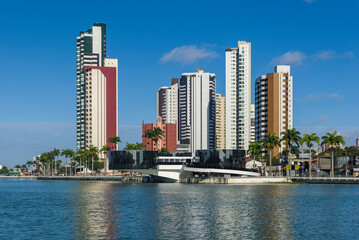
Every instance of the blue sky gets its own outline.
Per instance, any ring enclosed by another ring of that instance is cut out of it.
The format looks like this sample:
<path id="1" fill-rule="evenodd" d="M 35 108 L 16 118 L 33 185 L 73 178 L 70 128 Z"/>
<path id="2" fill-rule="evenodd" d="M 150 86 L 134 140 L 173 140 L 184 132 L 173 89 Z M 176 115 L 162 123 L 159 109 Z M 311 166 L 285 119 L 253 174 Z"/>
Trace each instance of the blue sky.
<path id="1" fill-rule="evenodd" d="M 141 121 L 154 122 L 156 115 L 156 91 L 160 86 L 169 85 L 171 77 L 180 77 L 181 72 L 191 72 L 200 67 L 217 75 L 217 92 L 224 94 L 224 49 L 236 46 L 238 39 L 252 42 L 252 83 L 260 75 L 273 71 L 274 64 L 291 64 L 294 81 L 294 126 L 303 132 L 315 132 L 322 134 L 328 131 L 338 130 L 350 145 L 359 134 L 359 117 L 357 94 L 359 83 L 359 33 L 358 0 L 223 1 L 101 1 L 57 1 L 5 1 L 0 2 L 0 73 L 0 164 L 11 166 L 31 160 L 33 156 L 57 147 L 75 148 L 76 95 L 75 48 L 77 35 L 97 22 L 107 22 L 107 56 L 119 59 L 119 134 L 123 142 L 140 141 Z"/>

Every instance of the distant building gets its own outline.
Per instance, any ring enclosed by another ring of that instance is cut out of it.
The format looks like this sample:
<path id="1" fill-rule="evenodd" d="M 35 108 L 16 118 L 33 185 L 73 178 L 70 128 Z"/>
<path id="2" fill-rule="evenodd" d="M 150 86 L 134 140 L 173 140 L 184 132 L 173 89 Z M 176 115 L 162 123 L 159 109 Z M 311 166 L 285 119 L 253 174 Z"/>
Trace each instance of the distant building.
<path id="1" fill-rule="evenodd" d="M 226 145 L 225 144 L 225 97 L 221 97 L 223 96 L 220 94 L 216 94 L 216 149 L 225 149 Z"/>
<path id="2" fill-rule="evenodd" d="M 356 139 L 356 146 L 359 147 L 359 137 L 357 138 Z"/>
<path id="3" fill-rule="evenodd" d="M 248 150 L 249 142 L 251 138 L 251 118 L 250 120 L 251 107 L 251 43 L 244 41 L 238 41 L 238 47 L 232 48 L 227 48 L 225 51 L 225 80 L 226 112 L 226 149 Z"/>
<path id="4" fill-rule="evenodd" d="M 171 81 L 171 86 L 169 87 L 161 87 L 157 92 L 157 116 L 161 116 L 163 120 L 164 123 L 173 123 L 177 124 L 178 118 L 178 78 L 172 78 Z"/>
<path id="5" fill-rule="evenodd" d="M 251 104 L 251 136 L 250 140 L 251 142 L 255 142 L 255 104 Z"/>
<path id="6" fill-rule="evenodd" d="M 163 148 L 165 148 L 170 152 L 177 152 L 177 139 L 176 124 L 168 123 L 169 124 L 163 123 L 163 118 L 159 116 L 158 118 L 157 116 L 157 123 L 155 124 L 150 123 L 146 124 L 143 121 L 142 126 L 142 135 L 143 136 L 144 136 L 147 130 L 154 130 L 154 128 L 159 128 L 164 131 L 164 133 L 163 137 L 158 140 L 156 145 L 154 140 L 143 137 L 142 136 L 142 139 L 143 144 L 145 145 L 147 150 L 154 151 L 159 151 Z"/>
<path id="7" fill-rule="evenodd" d="M 216 85 L 215 74 L 211 73 L 205 73 L 203 69 L 199 69 L 194 73 L 184 73 L 181 75 L 179 91 L 179 124 L 178 128 L 180 144 L 188 144 L 191 152 L 195 152 L 196 150 L 207 149 L 215 149 L 216 145 L 216 109 L 216 98 L 215 94 L 216 90 Z"/>
<path id="8" fill-rule="evenodd" d="M 288 129 L 293 128 L 293 78 L 290 74 L 290 66 L 278 65 L 275 69 L 274 73 L 269 73 L 256 79 L 255 86 L 255 110 L 256 126 L 255 131 L 256 137 L 256 141 L 259 141 L 269 133 L 273 133 L 279 137 L 281 136 L 281 132 L 284 132 Z M 279 152 L 279 148 L 275 148 L 272 152 L 272 156 L 276 156 Z"/>

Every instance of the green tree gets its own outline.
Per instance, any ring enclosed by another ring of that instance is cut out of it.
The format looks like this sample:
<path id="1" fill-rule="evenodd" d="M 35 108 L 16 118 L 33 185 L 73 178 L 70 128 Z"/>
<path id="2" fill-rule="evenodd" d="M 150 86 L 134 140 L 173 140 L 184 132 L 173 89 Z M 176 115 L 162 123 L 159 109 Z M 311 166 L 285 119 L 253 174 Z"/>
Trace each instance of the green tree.
<path id="1" fill-rule="evenodd" d="M 333 177 L 334 177 L 334 149 L 340 146 L 340 144 L 345 145 L 345 142 L 342 136 L 341 135 L 337 135 L 337 131 L 335 131 L 332 133 L 327 132 L 325 136 L 322 136 L 322 141 L 321 145 L 323 145 L 327 144 L 330 149 L 331 155 L 331 169 L 330 176 Z"/>
<path id="2" fill-rule="evenodd" d="M 60 149 L 54 148 L 52 152 L 52 153 L 54 157 L 54 164 L 55 168 L 54 173 L 57 174 L 57 159 L 60 155 L 61 151 L 60 153 Z"/>
<path id="3" fill-rule="evenodd" d="M 160 151 L 163 152 L 169 152 L 167 148 L 163 147 L 162 147 Z"/>
<path id="4" fill-rule="evenodd" d="M 32 165 L 33 167 L 33 161 L 28 161 L 27 160 L 26 165 L 29 170 Z"/>
<path id="5" fill-rule="evenodd" d="M 272 177 L 272 150 L 275 148 L 280 146 L 281 145 L 280 140 L 280 138 L 273 133 L 268 133 L 266 137 L 261 140 L 261 142 L 265 148 L 269 151 L 269 155 L 270 169 L 270 177 Z"/>
<path id="6" fill-rule="evenodd" d="M 253 167 L 255 167 L 255 164 L 256 158 L 259 159 L 261 158 L 262 154 L 262 145 L 258 142 L 249 142 L 249 146 L 247 154 L 254 160 L 254 163 Z M 263 161 L 262 163 L 262 168 L 263 166 Z"/>
<path id="7" fill-rule="evenodd" d="M 81 149 L 77 149 L 76 154 L 78 156 L 77 160 L 79 161 L 80 172 L 81 172 L 81 168 L 83 169 L 82 163 L 82 159 L 83 161 L 85 157 L 85 150 Z M 77 175 L 77 171 L 75 167 L 75 175 Z"/>
<path id="8" fill-rule="evenodd" d="M 7 175 L 9 172 L 8 168 L 5 166 L 4 165 L 2 169 L 0 169 L 0 175 Z"/>
<path id="9" fill-rule="evenodd" d="M 120 143 L 121 143 L 121 141 L 119 137 L 117 136 L 112 137 L 108 138 L 108 143 L 111 143 L 112 144 L 111 149 L 111 150 L 115 151 L 117 148 L 117 144 Z"/>
<path id="10" fill-rule="evenodd" d="M 316 142 L 319 146 L 320 140 L 320 138 L 314 133 L 310 134 L 304 134 L 302 138 L 302 142 L 306 144 L 307 147 L 309 147 L 309 177 L 312 177 L 311 168 L 312 170 L 312 152 L 313 142 Z"/>
<path id="11" fill-rule="evenodd" d="M 154 142 L 157 150 L 160 150 L 158 146 L 157 147 L 158 140 L 162 138 L 163 137 L 165 132 L 160 128 L 159 127 L 155 127 L 153 130 L 149 129 L 147 130 L 143 136 L 144 137 L 148 139 L 152 139 Z M 149 145 L 149 140 L 148 143 Z"/>
<path id="12" fill-rule="evenodd" d="M 103 153 L 105 155 L 104 164 L 104 170 L 106 176 L 107 174 L 107 165 L 108 157 L 108 153 L 111 149 L 109 145 L 107 144 L 106 144 L 100 149 L 100 153 Z"/>
<path id="13" fill-rule="evenodd" d="M 92 173 L 94 170 L 94 160 L 97 159 L 98 159 L 99 149 L 95 146 L 91 145 L 93 146 L 90 146 L 89 150 L 89 154 L 91 158 L 92 162 Z"/>
<path id="14" fill-rule="evenodd" d="M 66 160 L 65 161 L 65 173 L 66 177 L 68 175 L 67 172 L 67 162 L 68 158 L 72 158 L 74 156 L 75 152 L 71 149 L 63 149 L 61 153 L 61 156 L 64 156 Z"/>
<path id="15" fill-rule="evenodd" d="M 298 148 L 300 144 L 299 143 L 301 139 L 300 134 L 301 133 L 294 128 L 291 129 L 287 129 L 287 131 L 281 133 L 282 135 L 281 141 L 283 141 L 288 149 L 288 153 L 292 153 L 293 144 L 297 144 L 297 146 Z M 290 170 L 289 171 L 289 176 L 291 176 L 291 166 L 292 168 L 291 154 L 288 154 L 289 166 Z"/>

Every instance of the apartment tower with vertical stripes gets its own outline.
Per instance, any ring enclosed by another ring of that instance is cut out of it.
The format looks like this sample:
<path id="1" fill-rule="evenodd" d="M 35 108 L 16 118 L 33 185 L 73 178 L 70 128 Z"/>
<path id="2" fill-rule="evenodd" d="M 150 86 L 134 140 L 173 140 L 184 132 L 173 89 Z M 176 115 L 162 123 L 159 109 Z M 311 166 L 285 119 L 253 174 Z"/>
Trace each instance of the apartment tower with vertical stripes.
<path id="1" fill-rule="evenodd" d="M 80 32 L 80 34 L 77 38 L 77 126 L 77 149 L 87 149 L 92 145 L 100 148 L 107 143 L 108 138 L 118 135 L 118 76 L 118 64 L 117 59 L 106 59 L 106 25 L 103 23 L 95 23 L 92 28 L 84 32 Z"/>

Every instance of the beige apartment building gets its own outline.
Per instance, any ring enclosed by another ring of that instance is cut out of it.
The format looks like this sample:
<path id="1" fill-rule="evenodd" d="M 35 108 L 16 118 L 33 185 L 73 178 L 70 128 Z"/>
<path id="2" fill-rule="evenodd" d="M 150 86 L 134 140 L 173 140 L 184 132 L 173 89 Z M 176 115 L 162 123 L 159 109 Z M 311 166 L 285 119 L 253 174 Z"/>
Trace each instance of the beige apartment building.
<path id="1" fill-rule="evenodd" d="M 225 114 L 225 110 L 226 98 L 224 97 L 220 94 L 216 94 L 216 149 L 224 149 L 226 148 L 226 144 L 225 139 L 226 141 L 225 134 L 225 123 L 226 123 L 225 119 L 226 115 Z"/>

